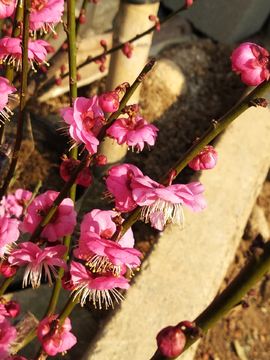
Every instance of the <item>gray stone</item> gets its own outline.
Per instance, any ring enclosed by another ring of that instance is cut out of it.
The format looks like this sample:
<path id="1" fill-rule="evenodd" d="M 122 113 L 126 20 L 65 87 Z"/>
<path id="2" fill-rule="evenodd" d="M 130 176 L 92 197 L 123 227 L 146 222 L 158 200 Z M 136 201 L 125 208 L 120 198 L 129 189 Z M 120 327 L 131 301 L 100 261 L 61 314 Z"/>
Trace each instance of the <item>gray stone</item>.
<path id="1" fill-rule="evenodd" d="M 83 360 L 121 360 L 127 359 L 138 360 L 151 358 L 156 349 L 156 335 L 163 328 L 169 325 L 174 325 L 183 320 L 192 320 L 199 315 L 215 296 L 238 246 L 246 224 L 269 168 L 270 136 L 270 109 L 251 108 L 234 121 L 219 139 L 215 147 L 219 155 L 218 165 L 211 171 L 202 172 L 199 179 L 206 187 L 204 195 L 208 203 L 207 209 L 197 215 L 185 210 L 186 226 L 182 232 L 176 227 L 168 226 L 165 230 L 149 256 L 143 263 L 140 274 L 135 277 L 133 285 L 126 295 L 126 300 L 121 306 L 121 310 L 114 312 L 84 356 Z M 191 360 L 196 349 L 196 345 L 179 358 Z"/>
<path id="2" fill-rule="evenodd" d="M 202 1 L 196 1 L 188 10 L 182 13 L 183 17 L 189 19 L 197 29 L 215 40 L 225 43 L 237 42 L 259 31 L 262 27 L 270 13 L 270 4 L 269 0 L 236 0 L 232 1 L 224 0 L 206 0 Z M 163 0 L 164 5 L 175 11 L 186 2 L 183 0 Z"/>

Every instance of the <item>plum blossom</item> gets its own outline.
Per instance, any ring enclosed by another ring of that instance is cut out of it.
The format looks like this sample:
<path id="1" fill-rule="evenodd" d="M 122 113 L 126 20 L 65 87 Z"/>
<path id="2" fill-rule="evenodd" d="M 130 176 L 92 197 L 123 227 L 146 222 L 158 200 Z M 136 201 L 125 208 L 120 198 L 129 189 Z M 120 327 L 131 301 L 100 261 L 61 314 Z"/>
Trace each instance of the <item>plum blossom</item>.
<path id="1" fill-rule="evenodd" d="M 135 177 L 142 177 L 143 175 L 140 169 L 133 165 L 129 164 L 125 164 L 121 165 L 112 167 L 109 171 L 109 175 L 106 181 L 108 192 L 106 196 L 114 197 L 116 210 L 125 213 L 133 210 L 137 205 L 132 196 L 132 190 L 130 186 L 131 180 Z"/>
<path id="2" fill-rule="evenodd" d="M 131 274 L 133 274 L 132 269 L 137 268 L 140 264 L 140 259 L 141 253 L 137 250 L 133 248 L 134 244 L 134 238 L 131 228 L 126 232 L 118 242 L 110 240 L 112 236 L 116 231 L 117 227 L 115 223 L 112 219 L 115 218 L 115 221 L 122 222 L 123 220 L 119 215 L 117 218 L 117 213 L 113 211 L 103 211 L 96 209 L 85 215 L 81 225 L 81 235 L 79 239 L 79 248 L 74 251 L 75 256 L 86 261 L 86 265 L 95 273 L 109 271 L 114 275 L 119 276 L 123 274 L 127 267 L 131 270 Z"/>
<path id="3" fill-rule="evenodd" d="M 99 97 L 95 96 L 90 99 L 79 97 L 74 100 L 74 106 L 62 108 L 60 111 L 61 116 L 63 117 L 66 123 L 70 125 L 69 129 L 69 133 L 72 139 L 75 140 L 74 145 L 71 147 L 84 143 L 86 148 L 90 154 L 96 153 L 99 142 L 96 136 L 97 136 L 105 120 L 103 111 L 101 109 L 98 105 L 98 98 Z"/>
<path id="4" fill-rule="evenodd" d="M 231 56 L 232 66 L 232 70 L 241 73 L 241 78 L 243 82 L 247 85 L 252 86 L 256 86 L 260 84 L 265 80 L 269 81 L 270 75 L 270 66 L 269 55 L 268 51 L 254 43 L 248 42 L 242 44 L 235 50 L 233 52 Z"/>
<path id="5" fill-rule="evenodd" d="M 208 145 L 204 147 L 202 151 L 200 151 L 198 155 L 190 161 L 188 165 L 193 169 L 196 171 L 201 170 L 205 170 L 212 169 L 217 163 L 217 159 L 218 155 L 217 153 L 211 145 Z"/>
<path id="6" fill-rule="evenodd" d="M 146 120 L 139 116 L 124 118 L 117 119 L 106 131 L 112 138 L 116 139 L 118 144 L 121 145 L 126 142 L 127 146 L 131 146 L 133 151 L 137 145 L 138 150 L 142 151 L 144 147 L 144 142 L 148 143 L 148 145 L 152 146 L 155 144 L 155 140 L 157 136 L 157 131 L 159 131 L 154 125 L 148 124 Z"/>
<path id="7" fill-rule="evenodd" d="M 7 62 L 8 65 L 11 64 L 15 67 L 17 71 L 21 69 L 22 49 L 20 45 L 22 40 L 19 38 L 11 38 L 5 37 L 0 40 L 0 64 Z M 43 40 L 33 40 L 28 42 L 28 59 L 32 69 L 36 72 L 34 65 L 35 63 L 39 65 L 46 63 L 45 58 L 47 54 L 46 46 L 50 46 L 50 44 Z"/>
<path id="8" fill-rule="evenodd" d="M 17 337 L 17 332 L 15 327 L 11 326 L 9 321 L 2 315 L 0 315 L 0 331 L 1 335 L 0 340 L 0 359 L 4 359 L 8 356 L 10 351 L 9 348 L 9 344 L 11 344 Z"/>
<path id="9" fill-rule="evenodd" d="M 16 0 L 4 0 L 0 1 L 0 19 L 5 19 L 3 18 L 9 17 L 13 14 L 15 10 Z"/>
<path id="10" fill-rule="evenodd" d="M 71 174 L 80 162 L 80 161 L 73 158 L 68 159 L 67 157 L 62 157 L 63 161 L 61 164 L 60 169 L 60 175 L 66 182 L 69 179 Z M 78 175 L 75 184 L 77 184 L 81 185 L 85 187 L 89 186 L 92 182 L 92 176 L 91 171 L 89 167 L 85 167 Z"/>
<path id="11" fill-rule="evenodd" d="M 113 300 L 114 300 L 118 303 L 124 300 L 123 295 L 115 288 L 127 289 L 131 286 L 128 283 L 130 280 L 122 276 L 115 277 L 112 273 L 99 274 L 95 274 L 86 269 L 82 264 L 73 261 L 70 266 L 71 281 L 76 285 L 76 289 L 72 292 L 76 292 L 76 296 L 80 296 L 80 302 L 82 306 L 83 306 L 88 296 L 90 301 L 92 301 L 96 308 L 96 302 L 101 310 L 103 302 L 106 309 L 110 306 L 114 307 Z"/>
<path id="12" fill-rule="evenodd" d="M 50 356 L 54 356 L 58 353 L 63 353 L 68 350 L 72 347 L 77 343 L 77 339 L 70 331 L 72 328 L 71 323 L 69 318 L 66 318 L 60 329 L 59 326 L 59 320 L 57 320 L 59 314 L 53 315 L 45 318 L 39 323 L 37 331 L 37 337 L 41 344 L 44 351 Z"/>
<path id="13" fill-rule="evenodd" d="M 11 219 L 9 213 L 5 213 L 5 210 L 3 206 L 0 206 L 0 257 L 4 258 L 4 255 L 10 252 L 10 245 L 18 239 L 20 234 L 18 229 L 19 223 L 20 222 L 16 219 Z"/>
<path id="14" fill-rule="evenodd" d="M 42 250 L 35 244 L 30 242 L 26 242 L 24 243 L 20 243 L 19 245 L 21 249 L 12 249 L 11 254 L 8 259 L 9 263 L 13 265 L 22 266 L 28 264 L 25 270 L 23 281 L 23 287 L 26 287 L 30 282 L 33 288 L 40 287 L 43 266 L 44 268 L 46 277 L 49 281 L 49 285 L 52 285 L 51 270 L 55 278 L 57 278 L 58 274 L 54 266 L 60 266 L 67 272 L 67 266 L 65 261 L 61 258 L 67 252 L 67 247 L 63 245 L 57 245 L 52 247 L 48 247 Z"/>
<path id="15" fill-rule="evenodd" d="M 48 29 L 52 30 L 54 33 L 54 28 L 53 24 L 60 22 L 64 11 L 64 0 L 31 0 L 31 6 L 30 21 L 29 28 L 34 31 L 40 29 L 42 32 L 47 33 Z"/>
<path id="16" fill-rule="evenodd" d="M 31 198 L 32 194 L 32 192 L 25 190 L 21 189 L 17 189 L 14 194 L 8 194 L 6 198 L 3 198 L 2 203 L 5 209 L 10 215 L 14 215 L 16 218 L 20 218 L 25 207 Z"/>
<path id="17" fill-rule="evenodd" d="M 9 99 L 15 98 L 17 96 L 11 94 L 17 91 L 17 89 L 11 85 L 8 85 L 9 81 L 8 79 L 1 77 L 0 78 L 0 91 L 1 95 L 0 102 L 0 115 L 3 120 L 0 120 L 2 122 L 6 121 L 5 120 L 10 118 L 10 113 L 11 115 L 13 114 L 10 109 L 9 110 L 8 103 Z M 0 3 L 1 5 L 1 1 Z"/>
<path id="18" fill-rule="evenodd" d="M 201 194 L 204 190 L 204 186 L 199 182 L 193 182 L 187 185 L 181 184 L 177 184 L 165 186 L 154 181 L 147 176 L 142 176 L 144 177 L 132 179 L 130 186 L 132 190 L 132 195 L 135 202 L 142 207 L 141 212 L 141 219 L 147 222 L 150 220 L 153 227 L 162 231 L 167 222 L 179 225 L 182 230 L 185 223 L 182 206 L 186 207 L 190 210 L 195 213 L 202 211 L 207 206 L 205 199 Z"/>
<path id="19" fill-rule="evenodd" d="M 54 242 L 61 237 L 72 234 L 76 223 L 76 212 L 73 210 L 74 206 L 73 201 L 69 198 L 65 198 L 58 207 L 56 211 L 46 226 L 41 233 L 41 237 L 46 238 L 50 242 Z M 54 191 L 48 191 L 36 197 L 35 197 L 27 209 L 27 212 L 23 220 L 22 226 L 19 228 L 23 231 L 32 234 L 41 221 L 43 217 L 54 201 L 57 197 L 59 193 Z"/>

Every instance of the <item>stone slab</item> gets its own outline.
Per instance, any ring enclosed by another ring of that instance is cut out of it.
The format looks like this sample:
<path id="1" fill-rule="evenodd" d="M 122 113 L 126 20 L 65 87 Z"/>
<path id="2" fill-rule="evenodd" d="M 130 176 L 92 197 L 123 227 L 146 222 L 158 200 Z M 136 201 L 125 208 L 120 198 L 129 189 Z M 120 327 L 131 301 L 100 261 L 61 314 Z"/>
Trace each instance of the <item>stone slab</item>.
<path id="1" fill-rule="evenodd" d="M 261 29 L 269 15 L 270 11 L 270 4 L 269 0 L 251 0 L 247 1 L 243 0 L 236 0 L 232 1 L 224 0 L 205 0 L 203 1 L 196 1 L 188 10 L 183 12 L 182 16 L 190 20 L 195 27 L 197 29 L 217 41 L 225 43 L 237 42 L 255 33 Z M 185 0 L 162 0 L 163 4 L 170 9 L 175 10 L 185 3 Z"/>
<path id="2" fill-rule="evenodd" d="M 207 209 L 199 214 L 193 214 L 185 209 L 186 227 L 182 232 L 176 227 L 168 226 L 154 247 L 150 255 L 143 263 L 140 274 L 135 277 L 134 282 L 126 295 L 126 300 L 105 325 L 83 358 L 83 360 L 119 360 L 130 359 L 135 360 L 150 359 L 156 349 L 155 335 L 165 326 L 174 325 L 183 320 L 193 320 L 214 298 L 233 258 L 248 219 L 266 176 L 270 165 L 270 121 L 270 109 L 250 108 L 227 129 L 217 142 L 216 146 L 219 156 L 218 165 L 211 171 L 202 172 L 199 179 L 206 187 L 204 195 L 208 203 Z M 185 353 L 180 358 L 186 360 L 192 360 L 197 346 Z"/>

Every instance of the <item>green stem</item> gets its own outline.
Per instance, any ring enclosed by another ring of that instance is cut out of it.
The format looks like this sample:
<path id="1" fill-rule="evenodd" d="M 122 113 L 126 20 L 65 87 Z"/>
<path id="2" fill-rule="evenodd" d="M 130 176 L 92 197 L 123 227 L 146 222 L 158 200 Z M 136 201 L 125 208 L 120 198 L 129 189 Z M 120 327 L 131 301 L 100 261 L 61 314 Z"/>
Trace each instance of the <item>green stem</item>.
<path id="1" fill-rule="evenodd" d="M 12 159 L 11 164 L 6 178 L 3 186 L 0 191 L 0 199 L 4 196 L 6 192 L 14 173 L 19 156 L 20 152 L 24 122 L 25 114 L 25 109 L 27 90 L 27 85 L 28 63 L 28 51 L 29 29 L 30 9 L 31 5 L 30 0 L 25 0 L 24 13 L 23 28 L 22 51 L 22 75 L 21 90 L 20 101 L 18 122 L 16 139 Z"/>
<path id="2" fill-rule="evenodd" d="M 166 185 L 172 170 L 176 170 L 176 176 L 180 173 L 189 162 L 211 141 L 233 121 L 245 111 L 250 107 L 253 106 L 252 100 L 262 97 L 270 88 L 270 81 L 264 82 L 258 86 L 250 93 L 223 116 L 217 121 L 213 120 L 209 128 L 191 147 L 171 168 L 159 181 L 161 183 Z M 126 219 L 122 224 L 123 228 L 121 235 L 125 234 L 125 233 L 140 217 L 140 212 L 141 208 L 137 207 L 130 213 Z"/>
<path id="3" fill-rule="evenodd" d="M 4 294 L 6 290 L 10 284 L 15 278 L 16 274 L 11 277 L 5 279 L 0 289 L 0 296 L 4 295 Z"/>
<path id="4" fill-rule="evenodd" d="M 240 303 L 243 298 L 258 282 L 270 268 L 270 240 L 264 245 L 264 253 L 260 256 L 252 256 L 249 261 L 235 278 L 223 292 L 215 298 L 212 302 L 194 321 L 198 327 L 202 330 L 202 334 L 204 334 L 217 322 L 231 310 Z M 150 360 L 156 360 L 175 359 L 178 357 L 169 358 L 163 355 L 158 350 Z M 189 348 L 197 339 L 188 338 L 185 347 L 181 354 Z"/>
<path id="5" fill-rule="evenodd" d="M 28 206 L 30 205 L 33 200 L 37 195 L 37 193 L 38 193 L 41 186 L 42 186 L 42 182 L 43 181 L 39 180 L 35 188 L 29 201 L 25 206 L 22 214 L 24 216 L 26 214 Z"/>

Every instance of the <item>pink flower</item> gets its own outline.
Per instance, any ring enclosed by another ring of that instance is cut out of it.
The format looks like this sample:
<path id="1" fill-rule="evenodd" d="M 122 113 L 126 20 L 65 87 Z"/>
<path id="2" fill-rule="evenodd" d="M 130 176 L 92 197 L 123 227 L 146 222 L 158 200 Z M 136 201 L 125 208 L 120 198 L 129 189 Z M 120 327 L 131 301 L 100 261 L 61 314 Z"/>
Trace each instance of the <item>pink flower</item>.
<path id="1" fill-rule="evenodd" d="M 66 123 L 70 125 L 69 131 L 70 135 L 75 141 L 74 145 L 84 143 L 86 148 L 90 154 L 97 153 L 97 146 L 99 143 L 98 139 L 96 138 L 102 126 L 102 122 L 105 120 L 103 112 L 98 105 L 98 97 L 94 96 L 93 98 L 89 99 L 82 97 L 78 97 L 74 102 L 74 107 L 66 107 L 61 109 L 60 112 Z"/>
<path id="2" fill-rule="evenodd" d="M 257 45 L 253 43 L 248 42 L 242 44 L 233 52 L 231 57 L 232 65 L 232 70 L 235 71 L 240 72 L 242 81 L 247 85 L 254 86 L 258 85 L 265 80 L 269 80 L 270 75 L 270 71 L 269 54 L 264 48 Z"/>
<path id="3" fill-rule="evenodd" d="M 60 22 L 64 11 L 64 0 L 31 0 L 31 4 L 30 23 L 30 30 L 37 30 L 41 28 L 45 33 L 50 29 L 54 31 L 53 24 Z"/>
<path id="4" fill-rule="evenodd" d="M 60 175 L 66 182 L 69 179 L 71 174 L 80 162 L 81 161 L 71 158 L 70 159 L 66 159 L 61 163 L 60 170 Z M 89 167 L 85 167 L 78 175 L 75 184 L 77 184 L 81 185 L 85 187 L 89 186 L 92 182 L 92 176 L 91 171 Z"/>
<path id="5" fill-rule="evenodd" d="M 3 207 L 4 206 L 0 206 L 0 257 L 4 257 L 4 255 L 10 251 L 10 245 L 18 239 L 20 234 L 18 229 L 19 223 L 20 222 L 16 219 L 10 219 L 10 216 L 7 212 L 5 215 L 5 211 Z"/>
<path id="6" fill-rule="evenodd" d="M 5 120 L 10 118 L 10 114 L 12 114 L 11 110 L 9 109 L 8 104 L 9 99 L 15 97 L 14 95 L 10 95 L 13 93 L 17 91 L 17 89 L 11 85 L 8 85 L 9 82 L 8 79 L 4 78 L 5 77 L 0 77 L 0 91 L 1 95 L 0 100 L 0 116 Z M 4 122 L 1 120 L 0 120 L 0 121 Z M 1 2 L 0 3 L 1 4 L 2 4 Z"/>
<path id="7" fill-rule="evenodd" d="M 204 147 L 204 148 L 197 156 L 190 161 L 188 165 L 193 169 L 196 171 L 200 170 L 204 170 L 211 169 L 217 164 L 217 158 L 218 154 L 217 153 L 211 145 L 208 145 Z"/>
<path id="8" fill-rule="evenodd" d="M 3 19 L 10 16 L 14 13 L 16 2 L 15 0 L 4 0 L 0 1 L 0 18 Z"/>
<path id="9" fill-rule="evenodd" d="M 132 195 L 135 202 L 140 206 L 142 206 L 141 213 L 141 218 L 147 222 L 150 220 L 152 225 L 159 230 L 163 230 L 164 226 L 168 222 L 172 223 L 173 225 L 178 224 L 182 230 L 184 226 L 184 214 L 182 209 L 182 205 L 186 207 L 190 210 L 195 213 L 202 211 L 206 206 L 206 202 L 201 194 L 204 190 L 204 186 L 199 182 L 194 182 L 186 185 L 180 184 L 171 185 L 166 187 L 152 180 L 147 175 L 140 178 L 135 178 L 131 180 Z"/>
<path id="10" fill-rule="evenodd" d="M 46 238 L 48 242 L 53 242 L 61 237 L 72 234 L 76 223 L 76 213 L 73 209 L 74 205 L 72 200 L 69 198 L 65 198 L 58 207 L 56 211 L 49 222 L 41 233 L 41 237 Z M 36 197 L 27 208 L 27 212 L 24 218 L 21 230 L 26 232 L 27 231 L 32 234 L 41 221 L 43 217 L 54 201 L 59 193 L 54 191 L 48 191 L 43 194 Z"/>
<path id="11" fill-rule="evenodd" d="M 112 241 L 110 239 L 117 229 L 116 225 L 112 218 L 116 218 L 118 222 L 122 222 L 123 220 L 119 215 L 117 219 L 117 213 L 113 211 L 103 211 L 96 209 L 85 215 L 81 225 L 81 236 L 79 239 L 79 248 L 74 251 L 75 256 L 79 258 L 87 261 L 87 264 L 94 273 L 109 271 L 118 276 L 124 273 L 128 267 L 133 275 L 132 268 L 137 268 L 140 264 L 140 258 L 141 254 L 138 250 L 133 249 L 134 243 L 133 233 L 130 227 L 118 242 Z"/>
<path id="12" fill-rule="evenodd" d="M 10 215 L 13 215 L 18 218 L 21 216 L 25 206 L 26 206 L 31 198 L 32 194 L 32 192 L 25 190 L 21 189 L 17 189 L 14 195 L 12 194 L 8 194 L 6 200 L 5 198 L 2 202 L 5 209 Z"/>
<path id="13" fill-rule="evenodd" d="M 99 97 L 99 101 L 98 103 L 102 110 L 109 113 L 113 113 L 117 111 L 119 107 L 119 96 L 117 91 L 109 91 L 111 92 L 104 93 Z"/>
<path id="14" fill-rule="evenodd" d="M 9 344 L 11 344 L 17 337 L 17 332 L 15 327 L 11 326 L 9 321 L 2 315 L 0 315 L 0 331 L 1 335 L 0 340 L 0 359 L 4 359 L 8 356 L 10 351 L 9 348 Z"/>
<path id="15" fill-rule="evenodd" d="M 154 125 L 148 124 L 146 120 L 139 116 L 135 116 L 135 119 L 129 118 L 121 118 L 116 120 L 106 131 L 112 138 L 116 139 L 118 144 L 121 145 L 126 142 L 127 145 L 132 147 L 133 151 L 136 145 L 139 150 L 143 150 L 144 146 L 144 142 L 146 142 L 151 146 L 155 145 L 155 140 L 157 135 L 157 131 L 159 131 Z"/>
<path id="16" fill-rule="evenodd" d="M 5 37 L 0 40 L 0 59 L 1 59 L 0 63 L 7 61 L 7 64 L 13 64 L 17 71 L 22 68 L 21 67 L 22 49 L 20 45 L 22 40 L 19 38 L 11 38 Z M 36 72 L 36 70 L 34 67 L 34 63 L 39 64 L 46 63 L 45 60 L 47 53 L 45 46 L 49 46 L 50 44 L 43 40 L 33 40 L 28 42 L 28 59 L 32 69 Z"/>
<path id="17" fill-rule="evenodd" d="M 63 245 L 57 245 L 52 247 L 48 247 L 42 250 L 35 244 L 30 242 L 26 242 L 18 244 L 22 249 L 12 249 L 11 254 L 8 259 L 9 263 L 13 265 L 22 266 L 28 264 L 25 270 L 23 281 L 23 287 L 27 287 L 27 284 L 31 282 L 32 287 L 35 288 L 39 287 L 41 279 L 43 266 L 44 267 L 46 279 L 48 276 L 49 285 L 52 285 L 51 270 L 56 279 L 58 275 L 55 266 L 59 266 L 63 268 L 66 272 L 67 270 L 66 262 L 60 258 L 67 252 L 67 247 Z"/>
<path id="18" fill-rule="evenodd" d="M 143 173 L 136 166 L 129 164 L 122 164 L 124 165 L 115 166 L 110 169 L 108 178 L 106 179 L 106 183 L 108 190 L 107 196 L 115 197 L 115 208 L 119 211 L 124 213 L 133 210 L 137 205 L 132 196 L 132 190 L 130 186 L 131 180 L 135 177 L 142 177 Z"/>
<path id="19" fill-rule="evenodd" d="M 73 261 L 70 266 L 71 281 L 73 281 L 76 285 L 76 296 L 80 296 L 80 302 L 83 307 L 84 304 L 88 296 L 90 301 L 92 300 L 95 307 L 97 301 L 100 309 L 101 309 L 104 302 L 106 309 L 111 305 L 113 308 L 113 299 L 118 303 L 124 299 L 123 295 L 119 293 L 116 287 L 123 289 L 127 289 L 131 286 L 127 283 L 130 281 L 122 276 L 117 277 L 110 273 L 106 273 L 102 275 L 93 274 L 88 270 L 81 264 Z"/>
<path id="20" fill-rule="evenodd" d="M 1 273 L 5 278 L 11 277 L 17 273 L 19 267 L 17 266 L 13 266 L 9 263 L 7 259 L 4 259 L 1 264 Z"/>
<path id="21" fill-rule="evenodd" d="M 62 353 L 68 350 L 72 347 L 77 343 L 77 339 L 70 331 L 72 328 L 71 323 L 69 318 L 66 318 L 60 329 L 59 326 L 59 320 L 57 320 L 58 314 L 45 318 L 39 323 L 37 331 L 37 337 L 41 344 L 43 349 L 48 355 L 53 356 L 58 353 Z"/>

